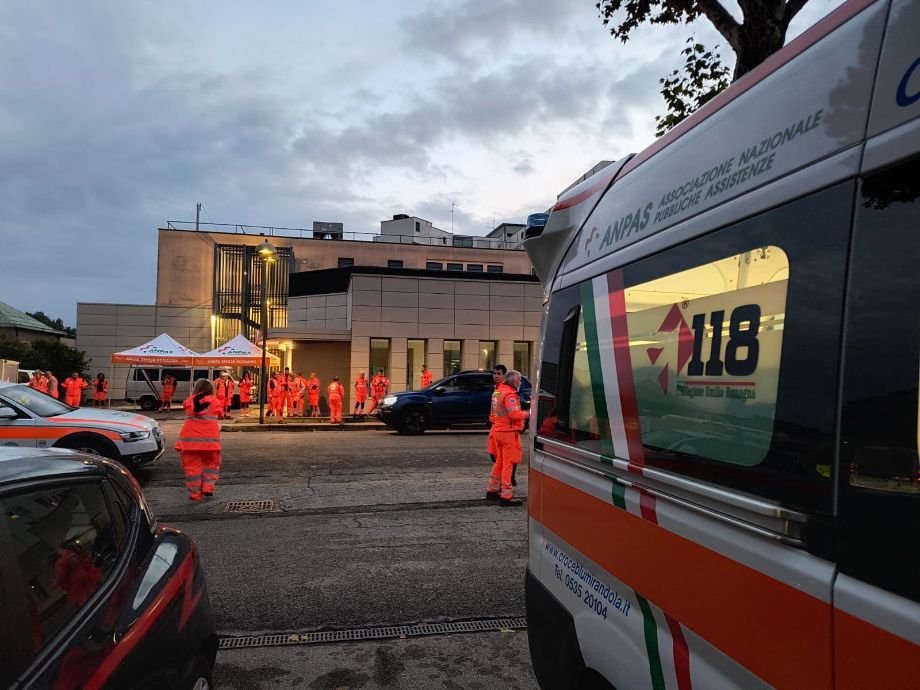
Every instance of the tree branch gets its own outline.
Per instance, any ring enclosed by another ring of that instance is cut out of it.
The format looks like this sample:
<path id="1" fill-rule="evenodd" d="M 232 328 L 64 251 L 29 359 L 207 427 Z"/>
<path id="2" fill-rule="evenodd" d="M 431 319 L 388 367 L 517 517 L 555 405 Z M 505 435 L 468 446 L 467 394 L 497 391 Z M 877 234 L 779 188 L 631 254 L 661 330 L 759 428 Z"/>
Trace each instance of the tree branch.
<path id="1" fill-rule="evenodd" d="M 724 38 L 726 39 L 737 54 L 738 50 L 737 43 L 738 39 L 737 35 L 737 31 L 739 27 L 738 23 L 718 0 L 695 0 L 700 11 L 705 15 Z M 797 2 L 802 0 L 790 0 L 790 2 Z"/>

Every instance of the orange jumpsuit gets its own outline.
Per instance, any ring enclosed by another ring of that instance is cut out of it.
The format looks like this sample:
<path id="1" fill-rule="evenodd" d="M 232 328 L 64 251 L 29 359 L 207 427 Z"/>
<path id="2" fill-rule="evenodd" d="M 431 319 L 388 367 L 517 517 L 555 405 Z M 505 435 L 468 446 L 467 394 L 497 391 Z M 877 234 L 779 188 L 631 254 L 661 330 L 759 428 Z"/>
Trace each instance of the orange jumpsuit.
<path id="1" fill-rule="evenodd" d="M 355 380 L 355 402 L 363 404 L 367 401 L 368 395 L 368 383 L 367 379 L 363 377 L 360 377 Z"/>
<path id="2" fill-rule="evenodd" d="M 163 403 L 170 403 L 175 392 L 176 386 L 176 378 L 168 374 L 163 380 L 162 384 L 161 401 Z"/>
<path id="3" fill-rule="evenodd" d="M 298 375 L 293 378 L 292 389 L 292 401 L 294 413 L 297 416 L 303 416 L 304 401 L 304 397 L 306 389 L 306 381 L 303 376 Z"/>
<path id="4" fill-rule="evenodd" d="M 80 406 L 82 399 L 82 390 L 89 386 L 79 375 L 76 379 L 72 377 L 67 378 L 62 385 L 65 391 L 65 402 L 69 405 L 76 407 Z"/>
<path id="5" fill-rule="evenodd" d="M 345 391 L 343 386 L 338 381 L 333 381 L 327 388 L 327 392 L 330 409 L 330 423 L 340 423 L 343 421 L 342 416 L 342 408 Z"/>
<path id="6" fill-rule="evenodd" d="M 389 379 L 384 375 L 377 374 L 372 380 L 372 394 L 375 401 L 378 404 L 385 396 L 390 383 Z"/>
<path id="7" fill-rule="evenodd" d="M 245 403 L 247 404 L 251 402 L 251 392 L 253 387 L 253 383 L 251 379 L 245 378 L 239 382 L 240 400 L 241 404 Z"/>
<path id="8" fill-rule="evenodd" d="M 319 404 L 320 386 L 320 379 L 313 377 L 307 381 L 308 397 L 311 408 L 318 408 Z"/>
<path id="9" fill-rule="evenodd" d="M 219 420 L 222 410 L 222 403 L 214 397 L 207 394 L 187 398 L 183 404 L 186 416 L 176 444 L 176 449 L 180 452 L 181 460 L 186 477 L 186 485 L 191 499 L 196 501 L 213 494 L 214 486 L 218 479 L 221 461 L 220 453 L 221 449 Z"/>
<path id="10" fill-rule="evenodd" d="M 286 407 L 286 414 L 290 417 L 293 411 L 293 391 L 294 393 L 293 379 L 292 375 L 283 373 L 280 375 L 281 395 L 280 406 L 283 412 Z"/>
<path id="11" fill-rule="evenodd" d="M 52 375 L 48 379 L 48 394 L 52 397 L 56 399 L 59 397 L 59 386 L 57 378 Z"/>
<path id="12" fill-rule="evenodd" d="M 47 393 L 49 386 L 49 381 L 44 375 L 39 378 L 38 385 L 37 389 L 43 393 Z"/>
<path id="13" fill-rule="evenodd" d="M 36 375 L 30 376 L 27 386 L 36 390 L 40 390 L 41 384 L 41 377 Z"/>
<path id="14" fill-rule="evenodd" d="M 280 376 L 276 375 L 269 380 L 268 389 L 268 393 L 271 415 L 283 422 L 283 392 L 282 390 Z"/>
<path id="15" fill-rule="evenodd" d="M 426 371 L 422 372 L 420 379 L 420 384 L 422 388 L 426 388 L 432 384 L 433 380 L 433 375 L 430 371 Z"/>
<path id="16" fill-rule="evenodd" d="M 234 381 L 228 377 L 222 377 L 214 382 L 214 387 L 217 399 L 221 402 L 221 412 L 219 413 L 221 417 L 229 418 L 229 412 L 232 405 L 234 390 Z"/>
<path id="17" fill-rule="evenodd" d="M 101 390 L 98 378 L 93 384 L 93 389 L 94 401 L 102 402 L 106 400 L 108 389 L 108 380 L 103 380 L 101 383 Z"/>
<path id="18" fill-rule="evenodd" d="M 501 499 L 513 499 L 512 484 L 513 466 L 522 461 L 522 451 L 520 441 L 520 433 L 528 416 L 521 408 L 517 392 L 512 386 L 502 383 L 493 396 L 492 416 L 494 419 L 492 431 L 496 453 L 496 461 L 493 466 L 488 485 L 487 492 L 493 495 L 500 492 Z"/>

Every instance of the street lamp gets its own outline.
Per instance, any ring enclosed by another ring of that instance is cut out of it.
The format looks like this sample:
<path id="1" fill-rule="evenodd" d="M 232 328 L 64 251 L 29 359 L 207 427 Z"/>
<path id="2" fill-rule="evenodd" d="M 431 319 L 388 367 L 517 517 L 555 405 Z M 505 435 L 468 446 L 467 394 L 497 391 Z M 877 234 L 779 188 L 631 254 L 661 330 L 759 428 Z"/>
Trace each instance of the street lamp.
<path id="1" fill-rule="evenodd" d="M 276 250 L 267 240 L 256 247 L 256 251 L 260 255 L 262 263 L 261 282 L 261 327 L 262 333 L 259 402 L 259 423 L 264 425 L 265 417 L 265 400 L 267 396 L 266 358 L 268 314 L 266 294 L 267 274 L 268 264 L 275 261 L 277 254 Z"/>

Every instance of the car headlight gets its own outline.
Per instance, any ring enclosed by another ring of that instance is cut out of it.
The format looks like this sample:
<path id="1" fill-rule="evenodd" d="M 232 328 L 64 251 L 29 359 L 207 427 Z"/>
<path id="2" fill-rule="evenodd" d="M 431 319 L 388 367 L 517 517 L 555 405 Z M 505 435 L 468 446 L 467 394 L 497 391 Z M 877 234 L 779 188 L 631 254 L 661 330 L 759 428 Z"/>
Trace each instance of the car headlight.
<path id="1" fill-rule="evenodd" d="M 134 442 L 147 439 L 150 435 L 150 431 L 144 430 L 142 431 L 120 432 L 120 435 L 123 441 L 128 442 Z"/>
<path id="2" fill-rule="evenodd" d="M 398 400 L 397 396 L 387 396 L 382 399 L 382 404 L 387 405 L 394 405 L 397 401 Z"/>

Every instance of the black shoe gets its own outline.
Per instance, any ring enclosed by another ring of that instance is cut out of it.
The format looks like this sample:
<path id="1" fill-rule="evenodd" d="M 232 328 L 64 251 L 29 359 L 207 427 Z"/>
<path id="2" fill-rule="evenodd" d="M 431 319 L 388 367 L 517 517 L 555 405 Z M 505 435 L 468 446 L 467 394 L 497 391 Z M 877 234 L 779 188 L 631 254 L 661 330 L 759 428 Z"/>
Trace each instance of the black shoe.
<path id="1" fill-rule="evenodd" d="M 500 498 L 500 492 L 496 491 L 487 491 L 486 494 L 485 498 L 488 500 L 499 500 Z"/>
<path id="2" fill-rule="evenodd" d="M 509 499 L 503 498 L 499 498 L 499 505 L 505 507 L 521 506 L 523 504 L 523 500 L 519 498 L 513 498 Z"/>

